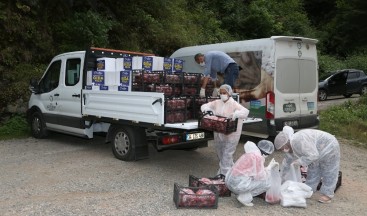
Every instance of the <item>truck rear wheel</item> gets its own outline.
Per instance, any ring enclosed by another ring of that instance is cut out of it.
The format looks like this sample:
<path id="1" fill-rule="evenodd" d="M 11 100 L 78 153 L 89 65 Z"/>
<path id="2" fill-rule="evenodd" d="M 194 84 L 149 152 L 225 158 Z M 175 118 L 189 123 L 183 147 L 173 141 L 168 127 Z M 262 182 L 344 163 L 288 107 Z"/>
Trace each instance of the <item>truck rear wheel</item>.
<path id="1" fill-rule="evenodd" d="M 42 116 L 39 112 L 34 112 L 31 117 L 31 132 L 33 137 L 40 139 L 46 137 L 48 134 L 45 123 Z"/>
<path id="2" fill-rule="evenodd" d="M 148 156 L 148 149 L 146 141 L 145 129 L 131 126 L 118 126 L 113 129 L 112 134 L 111 140 L 112 148 L 113 153 L 116 158 L 125 161 L 130 161 L 142 159 Z M 140 157 L 143 155 L 144 157 Z"/>

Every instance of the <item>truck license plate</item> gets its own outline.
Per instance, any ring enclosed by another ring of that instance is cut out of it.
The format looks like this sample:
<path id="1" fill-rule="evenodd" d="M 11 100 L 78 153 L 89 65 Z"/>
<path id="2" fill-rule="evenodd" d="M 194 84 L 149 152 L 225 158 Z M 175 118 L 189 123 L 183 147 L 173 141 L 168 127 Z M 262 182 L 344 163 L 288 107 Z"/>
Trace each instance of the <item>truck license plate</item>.
<path id="1" fill-rule="evenodd" d="M 203 132 L 198 133 L 186 134 L 186 139 L 187 141 L 192 140 L 202 139 L 205 138 L 205 133 Z"/>
<path id="2" fill-rule="evenodd" d="M 283 126 L 298 127 L 298 121 L 296 120 L 292 120 L 294 121 L 287 121 L 283 122 Z"/>

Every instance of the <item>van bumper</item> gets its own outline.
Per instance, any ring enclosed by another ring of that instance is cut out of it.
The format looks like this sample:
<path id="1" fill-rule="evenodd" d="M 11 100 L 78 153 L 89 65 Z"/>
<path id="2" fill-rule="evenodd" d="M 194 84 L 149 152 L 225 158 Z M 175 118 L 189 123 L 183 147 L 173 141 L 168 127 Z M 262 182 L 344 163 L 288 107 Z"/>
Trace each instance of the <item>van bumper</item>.
<path id="1" fill-rule="evenodd" d="M 269 126 L 270 132 L 269 130 L 269 135 L 274 136 L 283 129 L 284 126 L 287 125 L 287 122 L 294 121 L 298 122 L 298 125 L 291 125 L 292 128 L 296 131 L 298 131 L 304 129 L 318 129 L 319 127 L 319 119 L 318 115 L 314 114 L 316 115 L 310 115 L 298 117 L 279 118 L 275 120 L 275 125 L 270 125 L 270 120 L 269 122 Z"/>

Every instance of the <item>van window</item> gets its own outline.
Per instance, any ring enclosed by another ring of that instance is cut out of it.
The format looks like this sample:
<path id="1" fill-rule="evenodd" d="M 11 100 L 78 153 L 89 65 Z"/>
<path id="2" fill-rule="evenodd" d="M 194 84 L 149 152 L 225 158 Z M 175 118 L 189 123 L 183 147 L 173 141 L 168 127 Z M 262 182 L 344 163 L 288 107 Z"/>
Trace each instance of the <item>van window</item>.
<path id="1" fill-rule="evenodd" d="M 316 70 L 316 62 L 311 60 L 287 59 L 278 59 L 276 67 L 276 87 L 280 92 L 285 93 L 309 93 L 313 92 L 316 88 L 317 71 Z"/>
<path id="2" fill-rule="evenodd" d="M 40 82 L 40 89 L 41 93 L 44 93 L 49 92 L 53 90 L 58 87 L 59 83 L 60 72 L 61 66 L 61 60 L 59 60 L 54 62 L 53 62 L 48 69 L 46 73 Z"/>
<path id="3" fill-rule="evenodd" d="M 72 86 L 76 85 L 79 81 L 80 75 L 80 71 L 81 59 L 77 58 L 79 59 L 68 59 L 66 63 L 65 82 L 66 86 Z"/>

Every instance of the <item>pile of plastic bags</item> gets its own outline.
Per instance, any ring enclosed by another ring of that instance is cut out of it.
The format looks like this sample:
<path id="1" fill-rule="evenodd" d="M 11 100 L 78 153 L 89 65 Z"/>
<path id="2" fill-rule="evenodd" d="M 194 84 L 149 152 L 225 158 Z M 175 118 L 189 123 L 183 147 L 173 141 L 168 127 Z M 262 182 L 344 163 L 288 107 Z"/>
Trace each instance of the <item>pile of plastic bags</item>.
<path id="1" fill-rule="evenodd" d="M 301 182 L 301 174 L 300 167 L 298 166 L 291 166 L 290 168 L 290 172 L 288 176 L 288 180 L 287 180 L 281 185 L 280 190 L 280 197 L 281 203 L 280 201 L 281 206 L 286 207 L 300 207 L 307 208 L 306 199 L 311 197 L 313 193 L 312 188 L 305 184 Z"/>

